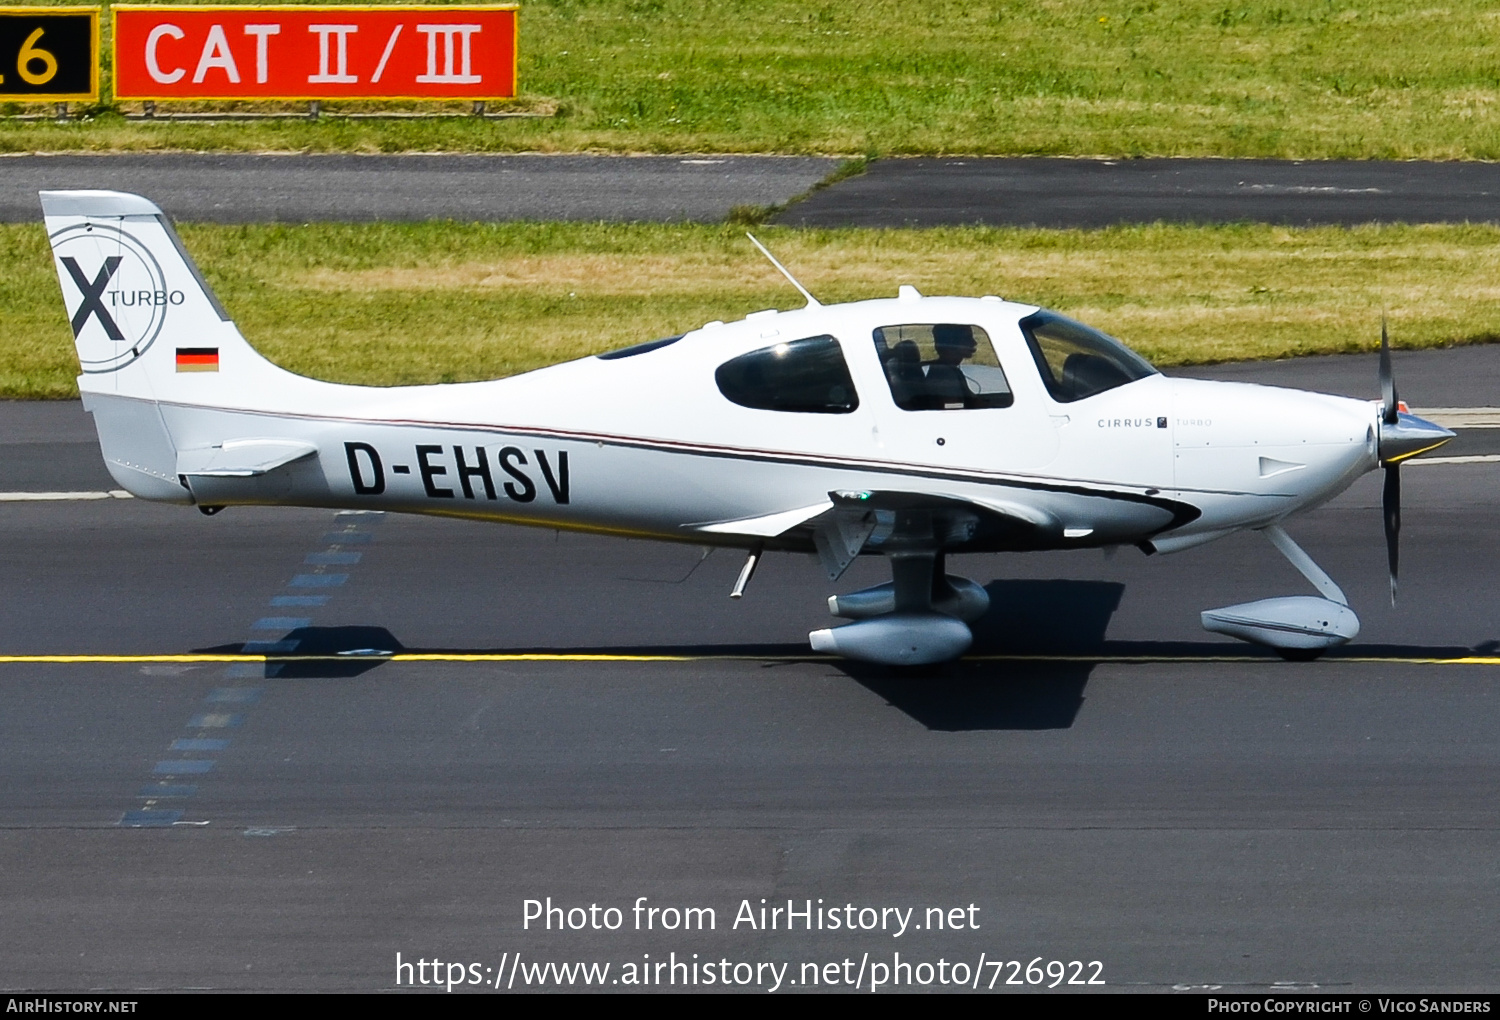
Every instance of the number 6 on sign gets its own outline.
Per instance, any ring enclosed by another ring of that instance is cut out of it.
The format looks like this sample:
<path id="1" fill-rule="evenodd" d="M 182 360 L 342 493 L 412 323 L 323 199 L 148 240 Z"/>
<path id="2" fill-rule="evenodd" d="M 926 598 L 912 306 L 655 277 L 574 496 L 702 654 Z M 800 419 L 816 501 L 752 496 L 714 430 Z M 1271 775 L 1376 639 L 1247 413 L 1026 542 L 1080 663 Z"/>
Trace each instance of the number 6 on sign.
<path id="1" fill-rule="evenodd" d="M 17 70 L 23 80 L 32 85 L 39 86 L 48 83 L 56 76 L 58 69 L 58 62 L 51 52 L 39 48 L 35 45 L 45 33 L 45 28 L 37 28 L 26 40 L 21 47 L 17 60 Z M 40 60 L 46 68 L 41 74 L 34 74 L 28 69 L 31 62 Z"/>
<path id="2" fill-rule="evenodd" d="M 24 102 L 90 100 L 98 99 L 99 13 L 97 8 L 63 7 L 0 7 L 0 100 Z"/>

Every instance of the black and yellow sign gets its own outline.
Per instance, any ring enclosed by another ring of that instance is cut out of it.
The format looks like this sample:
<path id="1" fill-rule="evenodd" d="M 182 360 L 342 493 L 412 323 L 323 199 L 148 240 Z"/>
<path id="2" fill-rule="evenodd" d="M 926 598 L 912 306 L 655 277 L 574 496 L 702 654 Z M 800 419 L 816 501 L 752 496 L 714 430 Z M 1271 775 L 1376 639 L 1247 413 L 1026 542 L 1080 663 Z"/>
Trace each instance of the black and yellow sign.
<path id="1" fill-rule="evenodd" d="M 99 13 L 97 8 L 45 7 L 0 7 L 0 101 L 51 101 L 96 100 L 98 96 Z"/>

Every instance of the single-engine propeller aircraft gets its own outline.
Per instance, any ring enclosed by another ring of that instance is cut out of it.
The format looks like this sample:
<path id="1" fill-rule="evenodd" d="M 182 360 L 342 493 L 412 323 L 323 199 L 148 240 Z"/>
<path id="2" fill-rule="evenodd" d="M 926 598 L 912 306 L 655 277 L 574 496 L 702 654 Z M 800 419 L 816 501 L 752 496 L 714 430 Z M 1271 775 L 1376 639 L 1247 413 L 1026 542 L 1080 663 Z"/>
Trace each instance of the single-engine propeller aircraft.
<path id="1" fill-rule="evenodd" d="M 748 555 L 730 597 L 742 595 L 763 550 L 815 552 L 831 583 L 861 554 L 888 557 L 893 581 L 828 600 L 832 614 L 855 622 L 810 633 L 812 649 L 881 664 L 928 664 L 962 656 L 989 598 L 980 584 L 945 572 L 946 554 L 1135 545 L 1149 554 L 1179 551 L 1246 529 L 1260 531 L 1320 592 L 1206 610 L 1204 627 L 1306 659 L 1355 637 L 1359 624 L 1341 589 L 1286 533 L 1283 522 L 1330 499 L 1377 466 L 1386 469 L 1384 506 L 1392 598 L 1396 589 L 1400 462 L 1451 440 L 1453 433 L 1406 412 L 1397 397 L 1383 325 L 1379 403 L 1265 386 L 1168 378 L 1108 335 L 1048 310 L 997 298 L 926 297 L 904 285 L 896 298 L 823 306 L 761 247 L 807 302 L 801 310 L 771 311 L 504 379 L 472 383 L 381 388 L 333 384 L 297 376 L 265 360 L 244 340 L 158 208 L 141 196 L 103 191 L 42 192 L 45 221 L 81 364 L 79 385 L 113 478 L 134 496 L 216 512 L 229 505 L 291 505 L 433 514 L 744 549 Z"/>

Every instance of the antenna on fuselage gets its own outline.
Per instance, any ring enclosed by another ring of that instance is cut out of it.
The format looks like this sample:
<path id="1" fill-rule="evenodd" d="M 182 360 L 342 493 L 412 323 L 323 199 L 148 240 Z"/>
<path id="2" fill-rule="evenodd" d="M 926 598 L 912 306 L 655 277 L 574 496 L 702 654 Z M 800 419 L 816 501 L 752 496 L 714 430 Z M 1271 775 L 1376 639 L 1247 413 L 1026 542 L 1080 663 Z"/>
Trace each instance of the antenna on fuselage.
<path id="1" fill-rule="evenodd" d="M 771 253 L 768 249 L 752 235 L 748 231 L 746 235 L 757 248 L 790 283 L 806 298 L 808 307 L 821 307 L 820 303 Z"/>

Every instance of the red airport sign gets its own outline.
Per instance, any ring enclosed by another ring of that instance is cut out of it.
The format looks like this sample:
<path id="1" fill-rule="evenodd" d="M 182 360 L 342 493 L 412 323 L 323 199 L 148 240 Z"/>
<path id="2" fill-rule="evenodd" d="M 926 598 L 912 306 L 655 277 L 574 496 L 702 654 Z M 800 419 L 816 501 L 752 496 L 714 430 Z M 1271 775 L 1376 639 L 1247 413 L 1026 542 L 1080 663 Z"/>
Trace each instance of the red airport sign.
<path id="1" fill-rule="evenodd" d="M 518 5 L 433 6 L 423 5 L 342 6 L 171 6 L 119 4 L 112 6 L 114 89 L 116 99 L 169 100 L 505 99 L 516 95 Z"/>
<path id="2" fill-rule="evenodd" d="M 98 98 L 99 12 L 97 7 L 60 7 L 0 7 L 0 100 L 18 102 L 93 100 Z"/>

